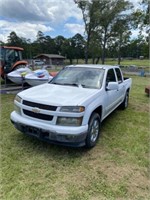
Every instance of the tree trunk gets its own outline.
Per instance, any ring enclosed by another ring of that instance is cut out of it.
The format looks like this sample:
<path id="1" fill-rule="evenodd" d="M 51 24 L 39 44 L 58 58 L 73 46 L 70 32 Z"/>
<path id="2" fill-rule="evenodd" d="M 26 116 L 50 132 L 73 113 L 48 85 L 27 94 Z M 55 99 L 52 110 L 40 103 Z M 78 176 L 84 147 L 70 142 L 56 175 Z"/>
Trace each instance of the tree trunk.
<path id="1" fill-rule="evenodd" d="M 85 64 L 88 64 L 88 60 L 89 46 L 89 37 L 88 37 L 85 49 Z"/>
<path id="2" fill-rule="evenodd" d="M 121 47 L 122 39 L 122 35 L 121 33 L 119 39 L 118 52 L 118 65 L 120 65 L 121 61 Z"/>
<path id="3" fill-rule="evenodd" d="M 118 55 L 118 65 L 120 65 L 121 59 L 120 51 L 120 47 L 119 46 Z"/>
<path id="4" fill-rule="evenodd" d="M 68 59 L 70 60 L 70 64 L 72 64 L 72 58 Z"/>
<path id="5" fill-rule="evenodd" d="M 105 55 L 106 51 L 105 53 L 106 49 L 106 41 L 107 41 L 106 37 L 107 29 L 105 29 L 104 38 L 104 42 L 102 48 L 102 64 L 106 63 L 105 62 Z"/>
<path id="6" fill-rule="evenodd" d="M 93 55 L 92 60 L 92 64 L 96 63 L 95 62 L 95 57 Z"/>
<path id="7" fill-rule="evenodd" d="M 106 63 L 105 62 L 105 45 L 104 43 L 102 50 L 102 64 Z"/>
<path id="8" fill-rule="evenodd" d="M 96 64 L 100 63 L 99 62 L 100 57 L 97 57 Z"/>

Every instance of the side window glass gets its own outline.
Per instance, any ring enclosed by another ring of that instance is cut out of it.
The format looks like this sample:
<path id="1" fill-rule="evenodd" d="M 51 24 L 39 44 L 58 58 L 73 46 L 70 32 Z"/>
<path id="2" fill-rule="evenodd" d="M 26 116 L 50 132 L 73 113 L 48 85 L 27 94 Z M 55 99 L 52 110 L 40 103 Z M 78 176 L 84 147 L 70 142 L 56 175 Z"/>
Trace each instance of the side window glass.
<path id="1" fill-rule="evenodd" d="M 106 83 L 107 85 L 108 83 L 109 82 L 116 82 L 116 79 L 115 74 L 113 69 L 109 69 L 107 74 Z"/>
<path id="2" fill-rule="evenodd" d="M 117 75 L 118 83 L 120 83 L 124 80 L 122 80 L 122 76 L 120 71 L 117 67 L 115 70 Z"/>
<path id="3" fill-rule="evenodd" d="M 18 51 L 15 51 L 15 53 L 14 62 L 19 61 L 19 58 Z"/>

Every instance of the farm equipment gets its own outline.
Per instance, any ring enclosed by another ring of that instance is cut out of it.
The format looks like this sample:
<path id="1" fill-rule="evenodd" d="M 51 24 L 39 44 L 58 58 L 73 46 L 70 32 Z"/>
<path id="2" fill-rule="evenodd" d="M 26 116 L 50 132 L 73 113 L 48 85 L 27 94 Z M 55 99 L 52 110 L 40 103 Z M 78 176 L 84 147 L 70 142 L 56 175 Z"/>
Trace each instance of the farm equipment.
<path id="1" fill-rule="evenodd" d="M 0 49 L 0 76 L 4 79 L 6 74 L 7 75 L 10 72 L 19 68 L 25 67 L 27 65 L 27 61 L 23 60 L 22 59 L 22 52 L 24 49 L 19 47 L 5 46 L 1 46 Z"/>

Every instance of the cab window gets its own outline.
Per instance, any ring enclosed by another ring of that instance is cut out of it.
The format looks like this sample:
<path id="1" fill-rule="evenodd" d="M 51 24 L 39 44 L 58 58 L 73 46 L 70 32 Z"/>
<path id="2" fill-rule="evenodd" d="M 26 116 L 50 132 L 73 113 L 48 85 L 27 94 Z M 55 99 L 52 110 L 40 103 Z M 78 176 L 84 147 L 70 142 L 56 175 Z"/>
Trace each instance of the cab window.
<path id="1" fill-rule="evenodd" d="M 106 86 L 108 83 L 109 82 L 116 82 L 116 79 L 115 74 L 113 69 L 109 69 L 107 73 L 106 82 Z"/>
<path id="2" fill-rule="evenodd" d="M 122 76 L 122 75 L 119 68 L 116 68 L 115 70 L 117 75 L 118 83 L 121 83 L 123 81 Z"/>

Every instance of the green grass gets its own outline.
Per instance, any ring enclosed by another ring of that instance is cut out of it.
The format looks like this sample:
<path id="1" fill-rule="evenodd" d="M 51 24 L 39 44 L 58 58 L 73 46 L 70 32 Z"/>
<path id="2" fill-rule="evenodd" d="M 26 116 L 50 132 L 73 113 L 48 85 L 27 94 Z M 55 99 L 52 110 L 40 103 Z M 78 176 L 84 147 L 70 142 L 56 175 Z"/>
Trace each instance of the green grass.
<path id="1" fill-rule="evenodd" d="M 148 77 L 133 77 L 133 84 L 130 96 L 129 108 L 124 111 L 118 109 L 111 114 L 102 124 L 101 137 L 96 147 L 88 151 L 83 148 L 77 149 L 53 145 L 45 143 L 24 135 L 14 128 L 10 121 L 10 114 L 13 109 L 13 103 L 14 95 L 1 95 L 1 184 L 2 188 L 1 199 L 6 200 L 79 200 L 145 200 L 149 199 L 148 177 L 149 157 L 149 99 L 144 92 L 145 85 L 149 83 Z"/>
<path id="2" fill-rule="evenodd" d="M 132 65 L 136 65 L 138 67 L 149 67 L 150 62 L 149 61 L 148 59 L 141 60 L 137 59 L 129 60 L 124 59 L 121 61 L 121 65 L 128 66 Z M 108 59 L 106 59 L 106 64 L 114 64 L 112 65 L 119 63 L 117 61 L 113 61 Z"/>
<path id="3" fill-rule="evenodd" d="M 150 64 L 149 60 L 147 59 L 139 60 L 141 59 L 135 59 L 131 60 L 123 59 L 120 64 L 124 66 L 136 65 L 138 67 L 149 68 Z M 106 57 L 105 64 L 112 65 L 118 65 L 118 61 L 117 60 L 109 59 L 109 58 L 107 59 Z M 84 64 L 84 59 L 79 59 L 79 64 Z M 93 63 L 92 62 L 91 58 L 90 60 L 89 58 L 89 64 Z M 74 58 L 73 63 L 74 64 L 76 64 L 76 60 Z M 69 64 L 69 60 L 66 60 L 66 63 Z M 101 64 L 101 60 L 100 59 L 99 64 Z"/>

